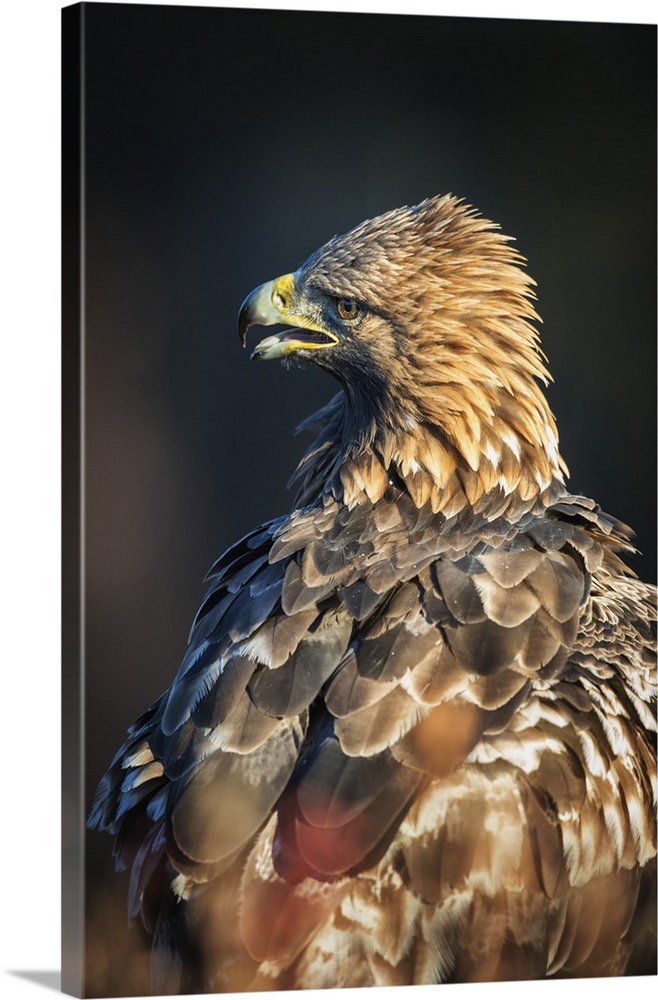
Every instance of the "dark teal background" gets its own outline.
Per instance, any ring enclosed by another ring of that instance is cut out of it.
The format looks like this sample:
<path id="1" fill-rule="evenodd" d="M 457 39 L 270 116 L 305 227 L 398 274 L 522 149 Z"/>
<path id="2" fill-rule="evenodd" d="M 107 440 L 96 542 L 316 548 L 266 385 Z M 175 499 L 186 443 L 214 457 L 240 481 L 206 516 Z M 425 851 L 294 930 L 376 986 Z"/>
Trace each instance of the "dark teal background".
<path id="1" fill-rule="evenodd" d="M 655 27 L 647 26 L 96 4 L 83 6 L 86 366 L 86 777 L 89 796 L 130 723 L 171 681 L 184 651 L 188 628 L 204 591 L 203 573 L 232 540 L 290 505 L 286 484 L 304 444 L 292 435 L 298 421 L 333 395 L 334 385 L 318 372 L 252 364 L 239 345 L 234 321 L 242 299 L 256 284 L 293 269 L 317 246 L 368 216 L 448 190 L 462 196 L 515 237 L 537 283 L 543 342 L 556 383 L 549 391 L 574 491 L 585 493 L 636 529 L 643 556 L 633 563 L 644 578 L 656 579 Z M 137 993 L 144 981 L 141 957 L 129 958 L 123 935 L 121 881 L 110 877 L 109 838 L 96 834 L 88 838 L 90 995 Z M 105 949 L 117 961 L 102 961 L 99 941 Z"/>

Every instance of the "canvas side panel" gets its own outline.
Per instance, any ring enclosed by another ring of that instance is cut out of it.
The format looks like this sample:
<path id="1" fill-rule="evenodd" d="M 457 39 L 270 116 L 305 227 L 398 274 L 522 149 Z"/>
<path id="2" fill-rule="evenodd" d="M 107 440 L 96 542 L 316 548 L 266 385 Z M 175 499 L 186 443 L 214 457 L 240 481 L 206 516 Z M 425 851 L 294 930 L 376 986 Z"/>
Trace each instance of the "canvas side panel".
<path id="1" fill-rule="evenodd" d="M 83 370 L 83 290 L 82 286 L 83 246 L 83 179 L 81 165 L 83 127 L 84 3 L 62 9 L 62 980 L 61 991 L 78 997 L 82 995 L 83 917 L 84 879 L 82 719 L 83 689 L 83 558 L 82 513 L 83 509 L 82 476 L 83 406 L 82 384 Z"/>

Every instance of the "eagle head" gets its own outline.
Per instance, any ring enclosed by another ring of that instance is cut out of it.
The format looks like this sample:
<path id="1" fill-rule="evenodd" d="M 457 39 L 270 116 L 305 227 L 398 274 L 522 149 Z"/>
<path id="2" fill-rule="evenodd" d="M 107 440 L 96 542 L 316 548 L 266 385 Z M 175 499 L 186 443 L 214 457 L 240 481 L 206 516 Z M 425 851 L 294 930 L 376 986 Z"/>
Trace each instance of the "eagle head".
<path id="1" fill-rule="evenodd" d="M 352 452 L 378 444 L 385 470 L 395 463 L 403 472 L 423 470 L 441 484 L 461 466 L 477 475 L 480 494 L 497 486 L 510 493 L 522 480 L 525 495 L 545 488 L 567 470 L 558 453 L 556 425 L 538 383 L 549 381 L 534 322 L 539 319 L 532 304 L 534 283 L 522 268 L 524 260 L 494 225 L 461 200 L 447 194 L 388 212 L 328 241 L 294 272 L 260 285 L 246 298 L 239 313 L 238 326 L 243 346 L 250 326 L 284 324 L 285 329 L 260 341 L 251 356 L 257 360 L 301 358 L 330 372 L 343 386 L 345 407 L 342 438 L 351 437 Z"/>

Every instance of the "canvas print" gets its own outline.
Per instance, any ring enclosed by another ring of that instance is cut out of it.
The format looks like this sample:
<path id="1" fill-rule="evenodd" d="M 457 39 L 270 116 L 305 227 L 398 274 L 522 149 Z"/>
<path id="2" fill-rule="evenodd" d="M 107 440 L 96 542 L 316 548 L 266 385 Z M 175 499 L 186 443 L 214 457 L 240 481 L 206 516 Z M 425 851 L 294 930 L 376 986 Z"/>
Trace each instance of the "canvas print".
<path id="1" fill-rule="evenodd" d="M 76 996 L 100 997 L 294 990 L 609 977 L 652 977 L 656 974 L 655 207 L 655 26 L 84 3 L 63 9 L 64 262 L 64 670 L 63 987 Z"/>

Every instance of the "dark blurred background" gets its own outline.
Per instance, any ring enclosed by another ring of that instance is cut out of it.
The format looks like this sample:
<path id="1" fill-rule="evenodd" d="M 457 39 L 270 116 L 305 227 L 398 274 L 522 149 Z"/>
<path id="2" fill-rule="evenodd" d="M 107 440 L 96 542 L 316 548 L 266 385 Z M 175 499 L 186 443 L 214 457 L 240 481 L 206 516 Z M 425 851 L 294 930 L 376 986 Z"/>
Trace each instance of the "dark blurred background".
<path id="1" fill-rule="evenodd" d="M 656 32 L 653 26 L 489 20 L 436 17 L 87 4 L 84 13 L 86 100 L 86 775 L 88 799 L 132 720 L 170 683 L 184 651 L 189 626 L 204 591 L 202 576 L 225 547 L 258 523 L 287 510 L 291 498 L 285 486 L 305 443 L 292 437 L 296 423 L 334 394 L 334 384 L 318 372 L 252 364 L 239 345 L 234 321 L 241 301 L 256 284 L 293 269 L 326 239 L 377 213 L 448 191 L 463 196 L 515 238 L 537 282 L 544 343 L 556 384 L 549 390 L 574 491 L 586 493 L 635 529 L 641 554 L 632 565 L 645 579 L 656 579 L 655 72 Z M 123 928 L 125 882 L 111 875 L 110 838 L 94 833 L 88 836 L 88 995 L 123 995 L 149 991 L 142 955 L 129 959 Z"/>

